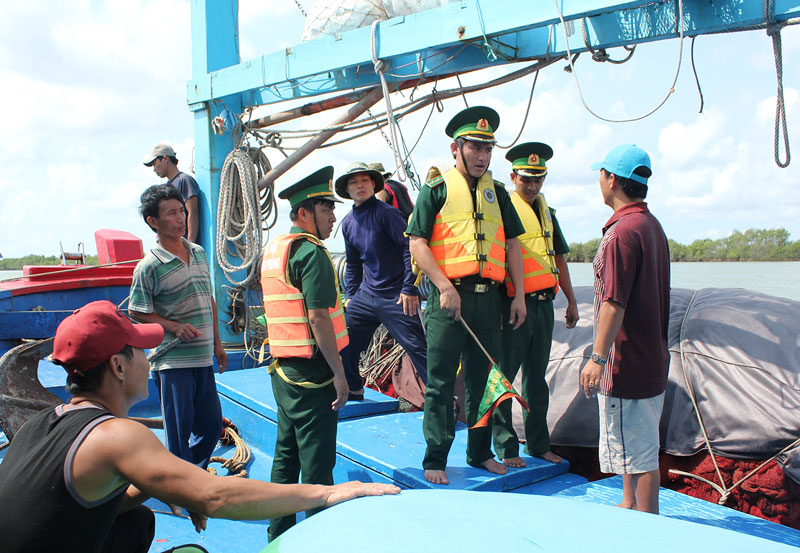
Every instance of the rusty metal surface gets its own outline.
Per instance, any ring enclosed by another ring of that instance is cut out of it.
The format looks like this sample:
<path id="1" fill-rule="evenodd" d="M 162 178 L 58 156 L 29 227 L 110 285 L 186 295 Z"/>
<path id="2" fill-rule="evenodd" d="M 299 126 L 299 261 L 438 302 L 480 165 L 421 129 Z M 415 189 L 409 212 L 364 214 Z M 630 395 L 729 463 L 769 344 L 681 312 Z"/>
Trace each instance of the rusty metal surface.
<path id="1" fill-rule="evenodd" d="M 24 423 L 34 414 L 42 409 L 62 403 L 58 397 L 45 389 L 38 379 L 38 368 L 39 360 L 52 353 L 53 345 L 53 337 L 42 340 L 23 344 L 12 349 L 0 358 L 0 427 L 10 441 Z"/>

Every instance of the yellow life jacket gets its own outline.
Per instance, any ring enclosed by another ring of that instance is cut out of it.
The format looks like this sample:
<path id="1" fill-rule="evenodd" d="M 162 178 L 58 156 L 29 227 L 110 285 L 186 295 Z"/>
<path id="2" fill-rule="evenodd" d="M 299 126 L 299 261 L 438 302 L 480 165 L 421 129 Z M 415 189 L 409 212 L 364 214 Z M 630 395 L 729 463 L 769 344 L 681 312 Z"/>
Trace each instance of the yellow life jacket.
<path id="1" fill-rule="evenodd" d="M 327 250 L 318 238 L 311 234 L 300 233 L 281 235 L 272 240 L 266 247 L 262 258 L 261 281 L 268 337 L 265 343 L 269 344 L 270 355 L 276 358 L 295 357 L 310 358 L 314 355 L 317 346 L 309 322 L 307 309 L 301 291 L 291 283 L 289 273 L 289 255 L 292 243 L 299 239 L 307 240 L 321 247 L 330 256 Z M 340 296 L 338 279 L 334 269 L 334 276 L 336 288 L 336 306 L 329 309 L 336 338 L 337 350 L 341 351 L 349 342 L 345 319 Z"/>
<path id="2" fill-rule="evenodd" d="M 529 293 L 552 288 L 558 291 L 558 270 L 556 266 L 553 239 L 553 227 L 552 216 L 543 194 L 539 194 L 534 203 L 540 217 L 534 212 L 534 208 L 515 191 L 511 195 L 511 200 L 526 232 L 518 237 L 522 253 L 524 293 Z M 514 289 L 510 279 L 506 277 L 506 287 L 509 296 L 514 296 Z"/>
<path id="3" fill-rule="evenodd" d="M 488 171 L 477 182 L 475 209 L 469 184 L 456 168 L 450 168 L 443 172 L 434 167 L 428 172 L 428 186 L 437 186 L 443 181 L 447 190 L 445 203 L 435 218 L 429 246 L 442 271 L 448 279 L 453 279 L 476 275 L 499 282 L 504 280 L 506 272 L 506 254 L 505 233 L 495 185 L 503 185 L 494 181 Z"/>

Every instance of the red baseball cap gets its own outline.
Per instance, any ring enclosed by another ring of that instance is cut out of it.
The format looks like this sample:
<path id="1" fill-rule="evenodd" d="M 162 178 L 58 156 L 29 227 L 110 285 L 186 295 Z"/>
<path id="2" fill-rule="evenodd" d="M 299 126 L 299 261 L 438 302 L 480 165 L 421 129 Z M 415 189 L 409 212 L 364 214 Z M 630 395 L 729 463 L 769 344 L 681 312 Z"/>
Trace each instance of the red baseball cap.
<path id="1" fill-rule="evenodd" d="M 156 323 L 140 324 L 135 325 L 111 302 L 104 300 L 92 302 L 76 310 L 60 323 L 56 331 L 53 348 L 53 361 L 62 366 L 71 374 L 82 375 L 106 361 L 113 355 L 118 354 L 126 345 L 142 349 L 157 347 L 163 341 L 164 331 L 162 326 Z"/>

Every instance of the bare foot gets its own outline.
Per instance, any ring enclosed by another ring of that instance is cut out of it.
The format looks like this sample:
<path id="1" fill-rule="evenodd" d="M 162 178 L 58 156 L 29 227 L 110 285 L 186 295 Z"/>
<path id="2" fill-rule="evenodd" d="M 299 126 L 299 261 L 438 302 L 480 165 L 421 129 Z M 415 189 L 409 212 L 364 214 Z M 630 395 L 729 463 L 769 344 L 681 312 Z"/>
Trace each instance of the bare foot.
<path id="1" fill-rule="evenodd" d="M 493 458 L 491 458 L 479 464 L 490 472 L 495 474 L 502 475 L 506 474 L 508 470 L 507 466 L 497 461 Z"/>
<path id="2" fill-rule="evenodd" d="M 617 507 L 627 509 L 631 509 L 636 510 L 636 503 L 627 503 L 623 501 L 619 504 L 615 506 Z"/>
<path id="3" fill-rule="evenodd" d="M 424 470 L 424 476 L 426 480 L 434 484 L 449 485 L 449 480 L 444 470 Z"/>
<path id="4" fill-rule="evenodd" d="M 522 458 L 518 456 L 515 457 L 505 458 L 501 461 L 507 466 L 513 468 L 522 468 L 526 467 L 526 464 Z"/>
<path id="5" fill-rule="evenodd" d="M 547 451 L 541 455 L 537 456 L 549 462 L 556 464 L 562 462 L 564 459 L 551 451 Z"/>

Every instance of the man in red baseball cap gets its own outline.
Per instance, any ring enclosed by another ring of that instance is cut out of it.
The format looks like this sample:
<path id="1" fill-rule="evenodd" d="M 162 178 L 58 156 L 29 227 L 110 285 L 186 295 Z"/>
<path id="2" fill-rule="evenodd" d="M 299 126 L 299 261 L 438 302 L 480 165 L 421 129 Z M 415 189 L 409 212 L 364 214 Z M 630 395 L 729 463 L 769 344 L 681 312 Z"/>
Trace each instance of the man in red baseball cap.
<path id="1" fill-rule="evenodd" d="M 59 325 L 54 342 L 53 362 L 63 366 L 68 373 L 67 388 L 72 397 L 66 404 L 41 411 L 30 419 L 15 436 L 0 467 L 0 504 L 15 506 L 0 517 L 0 528 L 4 552 L 148 552 L 154 533 L 154 514 L 139 504 L 151 496 L 201 515 L 193 520 L 198 530 L 205 528 L 205 517 L 257 520 L 290 514 L 302 510 L 328 506 L 356 497 L 399 493 L 399 488 L 389 485 L 353 482 L 332 486 L 300 485 L 277 485 L 254 480 L 218 477 L 169 453 L 147 427 L 126 418 L 129 408 L 148 395 L 149 364 L 143 350 L 160 345 L 164 332 L 160 324 L 134 324 L 109 301 L 95 301 L 77 310 Z"/>

